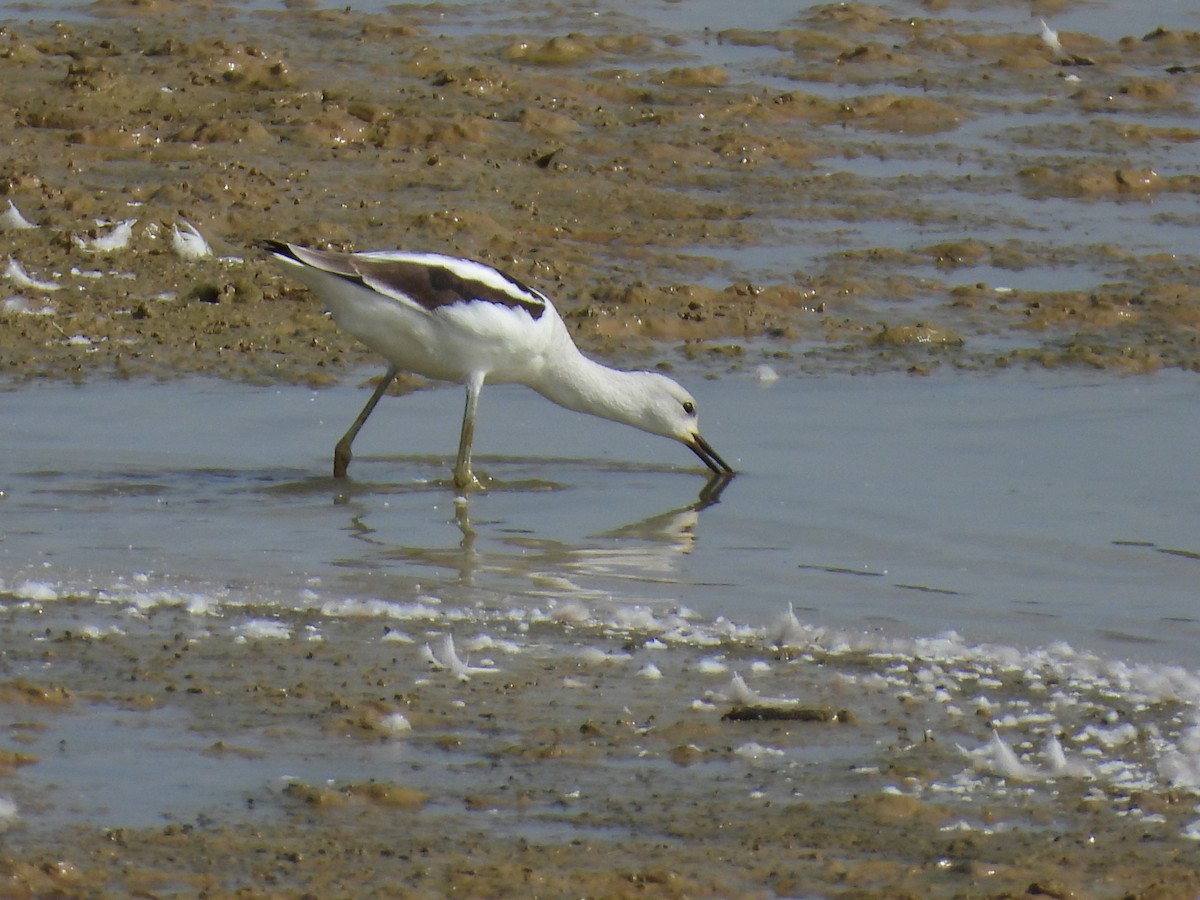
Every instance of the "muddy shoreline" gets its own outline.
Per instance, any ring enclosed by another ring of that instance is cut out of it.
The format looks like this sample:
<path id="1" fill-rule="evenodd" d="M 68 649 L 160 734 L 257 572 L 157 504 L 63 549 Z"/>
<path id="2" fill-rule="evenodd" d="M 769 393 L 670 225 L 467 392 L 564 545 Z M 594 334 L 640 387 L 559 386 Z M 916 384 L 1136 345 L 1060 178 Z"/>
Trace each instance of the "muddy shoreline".
<path id="1" fill-rule="evenodd" d="M 311 629 L 309 617 L 248 608 L 249 625 L 203 624 L 187 613 L 162 608 L 121 634 L 89 634 L 77 620 L 95 621 L 95 610 L 64 601 L 50 609 L 41 645 L 22 639 L 19 616 L 5 624 L 10 670 L 30 673 L 0 682 L 8 716 L 10 785 L 45 754 L 78 755 L 89 728 L 118 718 L 129 737 L 180 749 L 227 766 L 233 780 L 250 764 L 276 772 L 238 796 L 215 790 L 212 803 L 143 799 L 164 813 L 157 827 L 87 824 L 10 828 L 0 850 L 0 896 L 210 895 L 214 896 L 655 896 L 921 896 L 1191 897 L 1199 886 L 1192 841 L 1178 834 L 1193 813 L 1186 792 L 1102 788 L 1093 780 L 1062 777 L 1050 793 L 984 773 L 973 787 L 952 774 L 963 766 L 962 742 L 986 744 L 990 727 L 983 710 L 964 718 L 922 685 L 924 663 L 899 668 L 887 656 L 732 638 L 702 647 L 655 650 L 663 631 L 596 626 L 564 607 L 559 616 L 506 636 L 502 618 L 458 623 L 459 647 L 472 666 L 460 674 L 445 666 L 444 635 L 408 641 L 411 630 L 366 619 L 325 620 L 318 643 L 260 631 L 264 613 L 277 629 Z M 988 714 L 1021 711 L 1027 673 L 986 669 L 994 681 Z M 157 713 L 183 714 L 190 725 L 183 731 L 138 730 Z M 326 761 L 327 779 L 286 777 L 306 754 Z M 759 692 L 753 700 L 731 698 L 728 674 L 740 670 Z M 17 790 L 22 810 L 34 824 L 40 803 L 62 804 L 53 791 L 41 800 Z M 365 752 L 393 761 L 369 776 L 358 771 Z M 906 688 L 897 695 L 869 686 L 884 677 Z M 804 698 L 798 706 L 768 698 L 783 689 Z M 1085 696 L 1081 714 L 1094 703 L 1105 704 L 1103 688 Z M 765 714 L 737 715 L 749 701 Z M 31 674 L 50 663 L 54 678 Z"/>
<path id="2" fill-rule="evenodd" d="M 3 374 L 11 379 L 212 374 L 255 380 L 327 381 L 367 359 L 251 246 L 262 235 L 361 250 L 396 246 L 455 253 L 490 262 L 549 293 L 588 352 L 651 365 L 699 358 L 717 370 L 770 360 L 804 371 L 1075 365 L 1134 372 L 1200 365 L 1195 255 L 1140 251 L 1103 236 L 1064 243 L 1028 237 L 1035 209 L 1087 220 L 1132 211 L 1166 227 L 1194 224 L 1195 214 L 1177 211 L 1200 191 L 1200 175 L 1142 165 L 1148 147 L 1185 148 L 1194 143 L 1194 34 L 1154 32 L 1110 44 L 1079 34 L 1067 38 L 1093 65 L 1066 65 L 1033 34 L 974 34 L 940 20 L 900 20 L 866 4 L 818 8 L 782 32 L 734 30 L 704 37 L 725 52 L 770 48 L 770 62 L 748 72 L 697 63 L 683 36 L 619 22 L 591 33 L 446 35 L 435 11 L 407 7 L 378 15 L 302 8 L 227 16 L 223 7 L 116 2 L 91 6 L 95 19 L 9 24 L 0 33 L 0 65 L 14 122 L 0 174 L 0 197 L 38 229 L 0 231 L 2 248 L 40 288 L 4 282 Z M 185 220 L 207 238 L 215 256 L 184 260 L 172 248 L 172 231 Z M 855 174 L 916 156 L 928 157 L 916 178 Z M 988 115 L 1013 120 L 1000 143 L 963 134 Z M 931 228 L 950 237 L 897 244 L 894 234 Z M 113 227 L 130 221 L 127 245 L 110 249 Z M 990 206 L 1008 194 L 1032 205 L 1023 209 Z M 1040 121 L 1057 110 L 1080 123 Z M 981 270 L 994 281 L 963 281 Z M 882 226 L 887 243 L 869 242 Z"/>

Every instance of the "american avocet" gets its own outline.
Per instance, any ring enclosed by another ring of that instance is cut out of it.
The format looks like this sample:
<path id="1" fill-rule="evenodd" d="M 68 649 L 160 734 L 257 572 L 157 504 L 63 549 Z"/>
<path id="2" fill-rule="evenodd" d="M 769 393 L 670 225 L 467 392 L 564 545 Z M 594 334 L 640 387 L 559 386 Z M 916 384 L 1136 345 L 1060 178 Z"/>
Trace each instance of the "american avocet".
<path id="1" fill-rule="evenodd" d="M 347 253 L 317 250 L 269 239 L 259 245 L 290 267 L 294 275 L 322 298 L 337 325 L 389 360 L 389 369 L 360 413 L 334 449 L 334 476 L 345 476 L 351 457 L 351 443 L 393 380 L 401 370 L 466 386 L 466 401 L 458 453 L 453 472 L 456 487 L 479 486 L 471 471 L 470 457 L 480 390 L 485 382 L 525 384 L 560 406 L 622 423 L 684 443 L 717 475 L 728 476 L 734 471 L 699 434 L 695 399 L 675 381 L 659 373 L 618 371 L 586 358 L 577 348 L 549 298 L 483 263 L 438 254 L 395 251 Z"/>

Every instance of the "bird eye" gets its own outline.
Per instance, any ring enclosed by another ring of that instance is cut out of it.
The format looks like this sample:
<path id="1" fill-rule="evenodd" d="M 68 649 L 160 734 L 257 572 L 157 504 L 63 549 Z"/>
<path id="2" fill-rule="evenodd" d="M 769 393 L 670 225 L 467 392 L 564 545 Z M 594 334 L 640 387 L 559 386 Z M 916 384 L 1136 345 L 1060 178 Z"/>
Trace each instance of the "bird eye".
<path id="1" fill-rule="evenodd" d="M 696 411 L 694 403 L 690 401 L 686 401 L 681 405 L 686 415 L 694 415 Z"/>

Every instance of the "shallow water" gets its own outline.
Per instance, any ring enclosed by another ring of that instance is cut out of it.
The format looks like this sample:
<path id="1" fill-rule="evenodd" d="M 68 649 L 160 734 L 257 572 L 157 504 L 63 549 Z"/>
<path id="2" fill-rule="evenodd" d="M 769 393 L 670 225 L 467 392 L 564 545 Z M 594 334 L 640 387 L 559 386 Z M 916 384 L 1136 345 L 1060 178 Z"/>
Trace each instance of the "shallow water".
<path id="1" fill-rule="evenodd" d="M 712 505 L 697 511 L 706 482 L 683 447 L 560 410 L 523 388 L 491 387 L 485 394 L 477 442 L 478 466 L 493 486 L 458 507 L 446 478 L 461 413 L 459 388 L 435 389 L 389 400 L 360 438 L 349 482 L 327 478 L 329 450 L 365 394 L 350 384 L 327 390 L 245 387 L 213 381 L 37 386 L 0 395 L 8 442 L 0 473 L 5 521 L 0 580 L 11 589 L 30 579 L 76 597 L 138 577 L 155 587 L 300 606 L 347 598 L 411 601 L 430 593 L 448 602 L 500 606 L 567 598 L 602 605 L 687 606 L 703 616 L 762 625 L 792 604 L 814 625 L 899 636 L 932 635 L 950 627 L 970 641 L 1029 647 L 1057 640 L 1107 655 L 1190 664 L 1200 629 L 1194 606 L 1199 569 L 1195 504 L 1182 485 L 1197 436 L 1194 387 L 1185 376 L 1159 376 L 1149 381 L 1080 376 L 785 378 L 766 388 L 749 373 L 696 384 L 708 438 L 741 472 Z"/>

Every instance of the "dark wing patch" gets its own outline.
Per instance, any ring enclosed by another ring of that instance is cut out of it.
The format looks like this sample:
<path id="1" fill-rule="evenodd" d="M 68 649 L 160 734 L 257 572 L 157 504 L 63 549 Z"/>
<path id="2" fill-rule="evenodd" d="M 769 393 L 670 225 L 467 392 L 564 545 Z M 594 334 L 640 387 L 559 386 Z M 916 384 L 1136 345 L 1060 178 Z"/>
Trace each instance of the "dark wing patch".
<path id="1" fill-rule="evenodd" d="M 315 250 L 275 240 L 266 239 L 255 242 L 257 246 L 281 258 L 347 278 L 358 279 L 352 263 L 352 254 Z"/>
<path id="2" fill-rule="evenodd" d="M 538 294 L 507 275 L 501 275 L 513 288 L 506 290 L 466 277 L 442 265 L 394 260 L 375 260 L 358 258 L 353 261 L 361 283 L 378 290 L 402 294 L 429 311 L 434 311 L 440 307 L 462 302 L 482 301 L 526 310 L 535 321 L 543 314 L 545 307 Z"/>
<path id="3" fill-rule="evenodd" d="M 345 278 L 385 294 L 400 294 L 429 311 L 460 302 L 482 301 L 526 310 L 535 321 L 541 317 L 548 303 L 543 296 L 505 273 L 492 269 L 506 284 L 498 288 L 454 269 L 455 260 L 441 265 L 431 253 L 426 260 L 371 258 L 365 255 L 316 250 L 273 240 L 259 240 L 257 246 L 277 256 Z M 462 259 L 462 265 L 468 273 L 472 267 L 491 268 Z"/>

